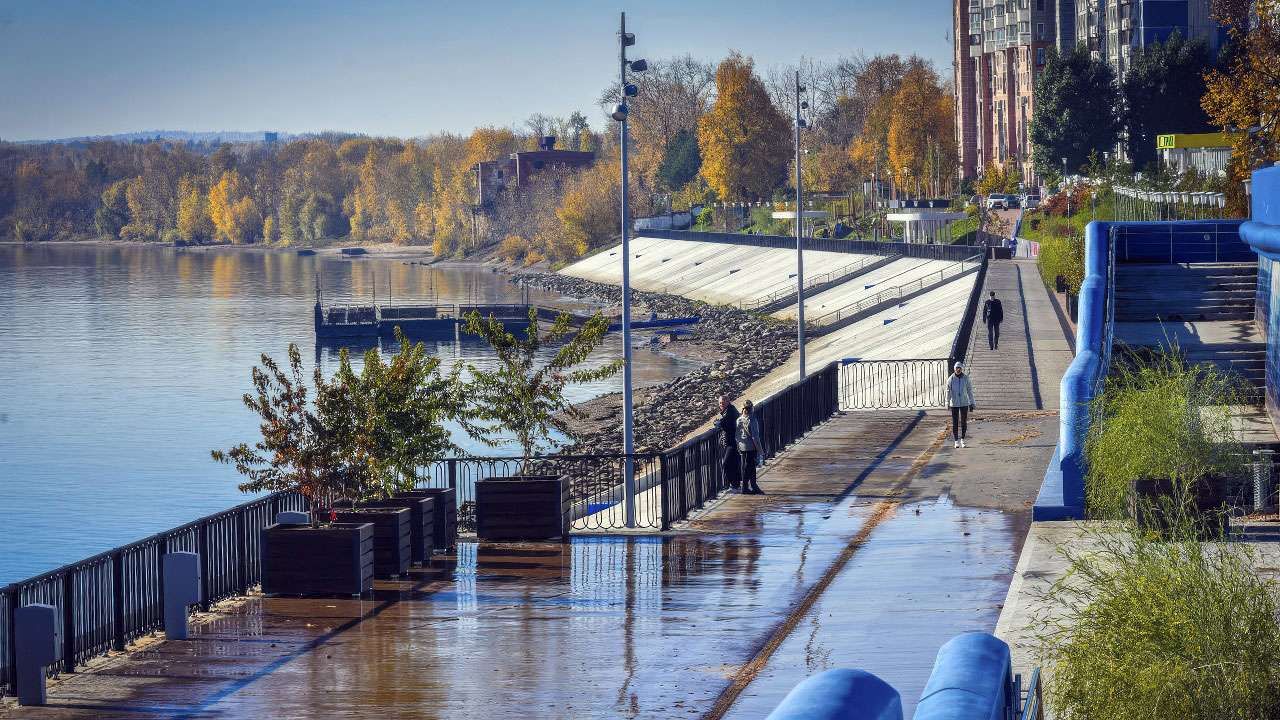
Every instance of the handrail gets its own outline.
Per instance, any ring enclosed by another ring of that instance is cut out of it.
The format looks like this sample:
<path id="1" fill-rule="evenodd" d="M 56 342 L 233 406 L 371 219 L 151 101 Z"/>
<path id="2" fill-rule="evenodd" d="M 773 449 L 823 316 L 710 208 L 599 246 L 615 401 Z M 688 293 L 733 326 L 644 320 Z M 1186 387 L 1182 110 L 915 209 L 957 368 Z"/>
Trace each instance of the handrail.
<path id="1" fill-rule="evenodd" d="M 856 263 L 852 263 L 832 271 L 807 279 L 803 290 L 808 291 L 818 286 L 833 282 L 841 278 L 851 276 L 870 265 L 884 261 L 884 256 L 870 256 Z M 794 284 L 787 280 L 766 288 L 766 292 L 775 288 L 780 288 L 768 294 L 740 302 L 738 306 L 743 310 L 751 310 L 773 304 L 787 297 L 795 294 Z"/>
<path id="2" fill-rule="evenodd" d="M 949 358 L 878 360 L 851 359 L 841 360 L 840 379 L 840 409 L 936 408 L 945 406 L 947 377 L 949 372 Z"/>
<path id="3" fill-rule="evenodd" d="M 972 268 L 968 266 L 972 263 L 980 263 L 985 256 L 978 254 L 954 263 L 947 267 L 911 282 L 883 290 L 873 295 L 846 306 L 817 317 L 810 323 L 819 327 L 836 323 L 846 316 L 852 315 L 883 303 L 924 289 L 929 285 L 940 283 L 948 277 L 960 275 L 969 272 Z"/>

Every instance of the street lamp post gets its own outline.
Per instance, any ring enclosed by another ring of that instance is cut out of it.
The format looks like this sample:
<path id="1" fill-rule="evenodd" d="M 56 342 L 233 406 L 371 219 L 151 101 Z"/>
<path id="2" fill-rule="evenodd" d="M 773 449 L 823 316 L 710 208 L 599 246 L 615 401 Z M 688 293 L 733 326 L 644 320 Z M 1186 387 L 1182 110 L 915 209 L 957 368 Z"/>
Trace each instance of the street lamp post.
<path id="1" fill-rule="evenodd" d="M 620 205 L 622 268 L 622 327 L 624 351 L 623 384 L 624 500 L 625 525 L 629 528 L 636 528 L 634 461 L 632 364 L 630 291 L 629 280 L 628 165 L 628 97 L 634 97 L 638 91 L 636 86 L 627 82 L 627 71 L 642 72 L 648 67 L 643 59 L 628 62 L 625 49 L 635 43 L 634 35 L 625 31 L 625 11 L 620 18 L 619 42 L 620 102 L 614 107 L 612 118 L 620 123 L 620 160 L 621 172 Z"/>
<path id="2" fill-rule="evenodd" d="M 1067 198 L 1067 217 L 1069 220 L 1071 213 L 1070 203 L 1071 197 L 1071 193 L 1067 185 L 1066 179 L 1067 177 L 1067 163 L 1068 161 L 1066 157 L 1062 157 L 1061 160 L 1063 168 L 1063 189 Z"/>
<path id="3" fill-rule="evenodd" d="M 802 103 L 801 94 L 806 90 L 800 83 L 799 70 L 795 74 L 795 170 L 796 214 L 795 220 L 796 238 L 797 282 L 797 329 L 799 378 L 803 380 L 806 376 L 805 341 L 803 241 L 802 181 L 801 162 L 801 131 L 805 125 L 805 121 L 801 116 L 801 110 L 807 107 L 807 102 Z"/>

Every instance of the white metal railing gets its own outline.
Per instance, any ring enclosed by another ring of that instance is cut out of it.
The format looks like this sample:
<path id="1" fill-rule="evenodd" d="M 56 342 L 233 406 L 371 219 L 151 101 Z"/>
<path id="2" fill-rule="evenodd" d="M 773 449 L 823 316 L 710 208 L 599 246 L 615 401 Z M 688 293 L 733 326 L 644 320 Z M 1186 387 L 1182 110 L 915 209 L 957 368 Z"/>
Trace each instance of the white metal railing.
<path id="1" fill-rule="evenodd" d="M 967 273 L 979 267 L 983 259 L 983 255 L 975 255 L 924 276 L 914 281 L 883 290 L 873 295 L 846 306 L 817 317 L 810 324 L 820 327 L 837 323 L 844 319 L 886 302 L 906 296 L 942 282 L 947 279 Z"/>

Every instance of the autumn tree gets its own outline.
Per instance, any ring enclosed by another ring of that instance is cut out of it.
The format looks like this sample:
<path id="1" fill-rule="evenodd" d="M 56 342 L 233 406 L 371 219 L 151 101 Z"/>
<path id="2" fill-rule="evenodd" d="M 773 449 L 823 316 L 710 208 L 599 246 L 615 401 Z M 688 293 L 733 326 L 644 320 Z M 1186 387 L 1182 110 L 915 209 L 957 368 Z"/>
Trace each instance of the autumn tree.
<path id="1" fill-rule="evenodd" d="M 210 240 L 214 233 L 213 224 L 208 211 L 208 194 L 200 185 L 196 177 L 188 175 L 183 177 L 179 186 L 179 202 L 177 220 L 177 230 L 180 237 L 189 242 L 201 243 Z"/>
<path id="2" fill-rule="evenodd" d="M 208 195 L 208 207 L 216 238 L 235 244 L 249 243 L 260 237 L 263 219 L 255 201 L 249 195 L 249 189 L 244 179 L 237 170 L 232 170 L 223 173 L 219 181 L 210 188 Z"/>
<path id="3" fill-rule="evenodd" d="M 736 201 L 769 197 L 774 189 L 783 184 L 791 154 L 790 146 L 791 126 L 786 117 L 774 106 L 764 85 L 754 73 L 752 60 L 734 52 L 719 65 L 716 72 L 716 99 L 710 110 L 698 122 L 699 147 L 703 160 L 701 173 L 720 198 Z"/>
<path id="4" fill-rule="evenodd" d="M 951 100 L 932 69 L 918 64 L 907 71 L 898 90 L 892 97 L 887 146 L 889 169 L 898 185 L 920 190 L 926 187 L 937 193 L 935 179 L 950 178 L 957 165 Z"/>
<path id="5" fill-rule="evenodd" d="M 108 186 L 101 194 L 101 203 L 94 215 L 95 228 L 100 236 L 118 239 L 122 228 L 129 222 L 129 209 L 126 196 L 128 180 L 120 180 Z"/>
<path id="6" fill-rule="evenodd" d="M 1280 0 L 1214 0 L 1213 16 L 1228 28 L 1230 40 L 1219 69 L 1211 70 L 1206 77 L 1207 90 L 1201 103 L 1214 125 L 1254 131 L 1241 133 L 1234 146 L 1228 174 L 1232 182 L 1228 185 L 1227 198 L 1229 210 L 1239 216 L 1248 215 L 1248 204 L 1242 184 L 1252 170 L 1263 162 L 1280 160 L 1280 19 Z"/>

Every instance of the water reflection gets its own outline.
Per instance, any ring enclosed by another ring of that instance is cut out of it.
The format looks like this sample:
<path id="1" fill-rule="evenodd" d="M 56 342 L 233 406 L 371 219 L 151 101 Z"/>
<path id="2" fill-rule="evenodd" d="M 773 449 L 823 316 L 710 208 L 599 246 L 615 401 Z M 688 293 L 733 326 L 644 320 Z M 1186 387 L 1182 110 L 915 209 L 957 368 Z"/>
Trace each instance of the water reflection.
<path id="1" fill-rule="evenodd" d="M 264 352 L 280 359 L 292 341 L 327 373 L 336 368 L 337 348 L 315 345 L 312 309 L 318 284 L 329 302 L 367 302 L 376 293 L 381 302 L 511 302 L 550 299 L 551 294 L 521 287 L 486 269 L 428 267 L 402 260 L 344 259 L 290 253 L 57 244 L 0 246 L 0 418 L 0 473 L 8 499 L 0 507 L 0 585 L 182 523 L 243 501 L 233 469 L 210 462 L 208 451 L 256 437 L 257 423 L 239 399 L 250 387 L 249 369 Z M 637 352 L 637 378 L 656 382 L 685 372 L 689 366 L 665 354 Z M 488 360 L 481 344 L 464 339 L 434 342 L 430 349 L 448 365 L 457 360 L 481 364 Z M 578 401 L 620 388 L 620 377 L 574 389 Z M 599 363 L 622 354 L 618 338 L 611 335 L 600 350 Z M 455 433 L 462 447 L 480 449 Z"/>

